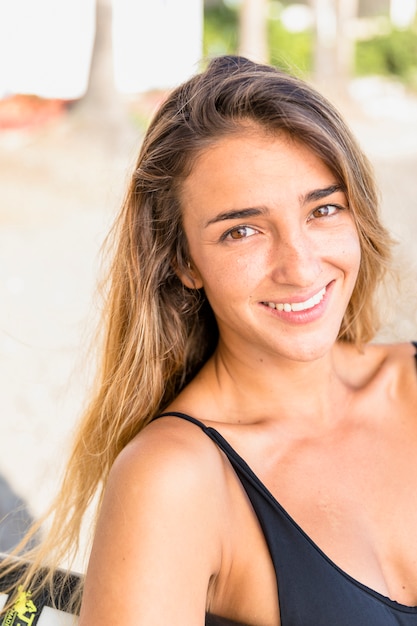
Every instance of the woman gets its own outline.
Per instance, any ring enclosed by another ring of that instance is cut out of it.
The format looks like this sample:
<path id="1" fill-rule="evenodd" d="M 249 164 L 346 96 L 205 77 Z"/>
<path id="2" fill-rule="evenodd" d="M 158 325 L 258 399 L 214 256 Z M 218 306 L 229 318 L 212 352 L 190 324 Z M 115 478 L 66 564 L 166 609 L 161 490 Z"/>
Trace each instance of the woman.
<path id="1" fill-rule="evenodd" d="M 378 218 L 376 189 L 370 166 L 335 109 L 305 83 L 278 70 L 235 57 L 216 58 L 206 70 L 175 90 L 160 109 L 147 132 L 118 225 L 109 296 L 106 344 L 98 392 L 80 429 L 50 536 L 41 554 L 74 546 L 82 515 L 100 483 L 104 486 L 83 595 L 79 626 L 174 624 L 186 625 L 239 623 L 254 626 L 369 626 L 417 624 L 417 511 L 413 481 L 417 471 L 417 383 L 414 345 L 369 345 L 377 329 L 375 291 L 390 261 L 390 239 Z"/>

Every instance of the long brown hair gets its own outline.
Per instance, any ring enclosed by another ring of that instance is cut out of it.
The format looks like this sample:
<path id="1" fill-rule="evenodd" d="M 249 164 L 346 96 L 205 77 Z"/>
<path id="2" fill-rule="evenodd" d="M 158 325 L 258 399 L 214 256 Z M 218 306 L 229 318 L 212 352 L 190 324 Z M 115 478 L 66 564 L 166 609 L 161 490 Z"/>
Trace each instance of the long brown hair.
<path id="1" fill-rule="evenodd" d="M 221 57 L 213 60 L 205 71 L 195 76 L 172 92 L 157 112 L 147 131 L 122 209 L 111 234 L 112 255 L 105 307 L 103 355 L 93 398 L 80 426 L 61 491 L 51 510 L 54 521 L 50 532 L 36 552 L 32 553 L 34 569 L 47 560 L 54 567 L 71 549 L 76 551 L 83 515 L 97 493 L 99 502 L 108 473 L 118 453 L 156 414 L 169 404 L 215 349 L 218 337 L 214 316 L 202 290 L 187 289 L 178 278 L 177 271 L 187 272 L 188 250 L 182 226 L 180 198 L 181 185 L 191 170 L 196 156 L 219 138 L 238 132 L 250 121 L 270 133 L 283 132 L 310 148 L 328 167 L 344 187 L 359 233 L 362 255 L 358 279 L 341 326 L 339 338 L 359 345 L 373 337 L 378 326 L 373 295 L 389 259 L 390 239 L 379 219 L 377 193 L 371 167 L 341 117 L 331 104 L 304 81 L 272 67 L 257 64 L 240 57 Z"/>

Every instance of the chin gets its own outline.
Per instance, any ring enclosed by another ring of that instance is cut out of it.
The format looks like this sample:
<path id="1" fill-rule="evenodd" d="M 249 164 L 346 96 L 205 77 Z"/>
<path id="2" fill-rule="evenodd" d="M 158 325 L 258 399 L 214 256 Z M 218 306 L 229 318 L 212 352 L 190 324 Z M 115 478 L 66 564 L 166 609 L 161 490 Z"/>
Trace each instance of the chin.
<path id="1" fill-rule="evenodd" d="M 306 337 L 290 341 L 285 347 L 281 345 L 281 349 L 277 349 L 283 357 L 296 362 L 305 362 L 305 363 L 318 360 L 324 358 L 332 349 L 337 339 L 338 332 L 334 336 L 330 337 L 328 336 L 322 340 L 316 337 L 312 338 L 306 338 Z"/>

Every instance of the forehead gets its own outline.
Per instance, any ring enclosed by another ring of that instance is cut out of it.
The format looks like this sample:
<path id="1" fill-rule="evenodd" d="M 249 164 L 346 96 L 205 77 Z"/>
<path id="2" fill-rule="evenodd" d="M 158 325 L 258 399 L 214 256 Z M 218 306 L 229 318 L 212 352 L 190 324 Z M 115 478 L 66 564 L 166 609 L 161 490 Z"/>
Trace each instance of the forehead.
<path id="1" fill-rule="evenodd" d="M 216 209 L 226 204 L 269 203 L 296 196 L 303 196 L 313 188 L 338 182 L 335 176 L 323 161 L 307 146 L 283 133 L 273 134 L 258 130 L 250 129 L 219 139 L 199 153 L 190 172 L 183 184 L 181 196 L 183 210 L 198 205 L 199 210 L 205 207 Z"/>

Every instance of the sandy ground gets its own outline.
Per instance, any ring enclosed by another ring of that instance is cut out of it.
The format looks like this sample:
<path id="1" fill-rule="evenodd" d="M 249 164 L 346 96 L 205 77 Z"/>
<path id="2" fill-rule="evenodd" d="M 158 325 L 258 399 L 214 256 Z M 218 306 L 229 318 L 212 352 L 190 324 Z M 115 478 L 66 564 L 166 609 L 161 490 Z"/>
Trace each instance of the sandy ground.
<path id="1" fill-rule="evenodd" d="M 8 482 L 0 486 L 0 509 L 10 502 L 9 488 L 27 503 L 29 511 L 35 516 L 41 513 L 54 492 L 68 449 L 68 441 L 84 402 L 89 370 L 86 364 L 90 355 L 89 344 L 97 310 L 95 283 L 98 271 L 100 246 L 121 200 L 127 175 L 135 157 L 140 140 L 140 130 L 124 123 L 122 133 L 80 115 L 75 108 L 64 117 L 31 133 L 3 132 L 0 137 L 0 474 Z M 417 100 L 404 95 L 400 89 L 369 81 L 352 86 L 356 104 L 341 108 L 374 164 L 382 193 L 384 219 L 400 242 L 399 252 L 403 265 L 404 281 L 396 312 L 381 339 L 417 339 L 416 293 L 417 277 Z"/>

